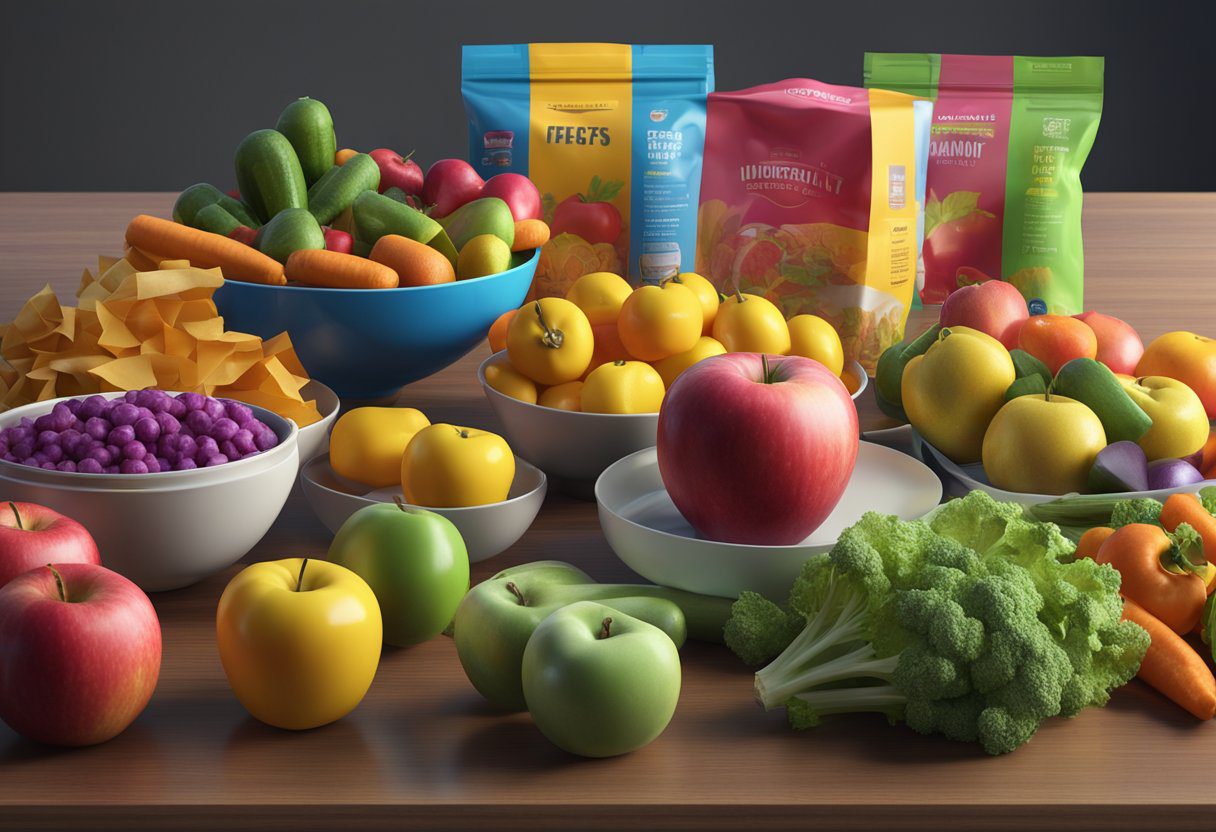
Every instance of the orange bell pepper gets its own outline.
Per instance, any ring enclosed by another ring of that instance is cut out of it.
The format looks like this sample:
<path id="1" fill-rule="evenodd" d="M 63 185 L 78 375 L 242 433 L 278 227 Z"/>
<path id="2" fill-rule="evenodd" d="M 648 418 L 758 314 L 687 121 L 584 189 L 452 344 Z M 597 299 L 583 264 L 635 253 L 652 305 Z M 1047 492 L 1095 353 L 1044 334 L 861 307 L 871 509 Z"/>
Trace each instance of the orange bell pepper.
<path id="1" fill-rule="evenodd" d="M 1216 519 L 1205 509 L 1197 496 L 1189 493 L 1176 493 L 1168 497 L 1163 506 L 1160 521 L 1162 526 L 1169 532 L 1173 532 L 1184 523 L 1190 525 L 1199 535 L 1203 542 L 1204 558 L 1209 554 L 1216 554 Z M 1216 587 L 1216 565 L 1209 561 L 1205 565 L 1205 570 L 1197 573 L 1205 582 L 1209 596 Z"/>
<path id="2" fill-rule="evenodd" d="M 1185 523 L 1171 535 L 1156 525 L 1130 524 L 1119 529 L 1102 544 L 1095 559 L 1098 563 L 1110 563 L 1122 577 L 1121 594 L 1137 603 L 1176 633 L 1183 634 L 1192 631 L 1200 619 L 1207 597 L 1206 584 L 1197 572 L 1204 569 L 1206 562 L 1199 553 L 1198 560 L 1191 560 L 1202 548 L 1197 534 Z"/>

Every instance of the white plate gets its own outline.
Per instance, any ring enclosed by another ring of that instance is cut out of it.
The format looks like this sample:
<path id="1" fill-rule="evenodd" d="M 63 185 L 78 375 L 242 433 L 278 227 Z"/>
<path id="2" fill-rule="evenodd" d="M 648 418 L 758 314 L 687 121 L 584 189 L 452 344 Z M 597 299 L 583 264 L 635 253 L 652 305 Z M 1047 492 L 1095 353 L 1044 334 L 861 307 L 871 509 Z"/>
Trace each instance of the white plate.
<path id="1" fill-rule="evenodd" d="M 873 510 L 911 520 L 922 516 L 939 504 L 942 494 L 940 479 L 920 461 L 894 450 L 867 442 L 860 443 L 854 472 L 838 505 L 824 523 L 802 543 L 786 547 L 732 544 L 701 539 L 680 514 L 664 488 L 658 467 L 656 448 L 647 448 L 617 461 L 601 474 L 595 489 L 601 525 L 610 546 L 629 567 L 652 582 L 697 593 L 736 598 L 742 590 L 754 590 L 783 603 L 806 558 L 831 548 L 842 530 L 853 524 L 867 511 Z"/>
<path id="2" fill-rule="evenodd" d="M 301 467 L 313 458 L 328 453 L 330 431 L 342 404 L 335 391 L 313 378 L 300 391 L 304 400 L 315 400 L 321 417 L 319 421 L 299 429 L 299 450 Z"/>
<path id="3" fill-rule="evenodd" d="M 1062 495 L 1039 494 L 1005 491 L 990 484 L 981 463 L 958 465 L 929 443 L 913 428 L 912 433 L 913 448 L 919 458 L 941 475 L 947 492 L 953 496 L 961 496 L 972 490 L 982 490 L 999 500 L 1019 503 L 1023 505 L 1032 505 L 1058 500 Z M 1192 493 L 1211 485 L 1216 485 L 1216 480 L 1204 480 L 1199 482 L 1173 488 L 1141 491 L 1091 495 L 1087 496 L 1129 499 L 1148 497 L 1163 501 L 1170 495 L 1176 493 Z"/>
<path id="4" fill-rule="evenodd" d="M 544 473 L 526 461 L 516 457 L 516 473 L 507 500 L 486 505 L 460 508 L 426 508 L 445 517 L 455 525 L 464 540 L 471 562 L 483 561 L 500 553 L 518 541 L 531 525 L 544 501 L 548 482 Z M 315 458 L 303 466 L 300 475 L 301 484 L 307 500 L 323 524 L 335 534 L 344 522 L 357 510 L 371 504 L 389 502 L 401 494 L 400 487 L 388 487 L 374 490 L 338 476 L 333 470 L 326 455 Z"/>

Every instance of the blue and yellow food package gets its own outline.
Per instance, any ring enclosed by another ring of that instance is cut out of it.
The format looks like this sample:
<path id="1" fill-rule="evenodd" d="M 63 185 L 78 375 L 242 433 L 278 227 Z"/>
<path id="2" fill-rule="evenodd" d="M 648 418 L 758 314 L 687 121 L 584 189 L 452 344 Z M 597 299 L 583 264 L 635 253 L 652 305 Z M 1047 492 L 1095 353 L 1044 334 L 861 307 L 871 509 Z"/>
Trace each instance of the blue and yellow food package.
<path id="1" fill-rule="evenodd" d="M 913 104 L 915 138 L 914 147 L 916 168 L 915 175 L 915 189 L 917 208 L 917 267 L 916 288 L 913 293 L 912 308 L 922 308 L 920 296 L 925 284 L 925 269 L 923 255 L 923 247 L 925 232 L 926 183 L 928 166 L 930 137 L 934 105 L 931 99 L 917 99 Z"/>
<path id="2" fill-rule="evenodd" d="M 706 112 L 706 96 L 713 88 L 713 51 L 710 45 L 635 45 L 594 43 L 465 45 L 462 57 L 462 94 L 469 121 L 469 162 L 484 178 L 507 171 L 528 175 L 541 191 L 552 237 L 542 249 L 531 297 L 562 296 L 578 276 L 604 270 L 627 276 L 635 283 L 656 281 L 693 267 Z"/>

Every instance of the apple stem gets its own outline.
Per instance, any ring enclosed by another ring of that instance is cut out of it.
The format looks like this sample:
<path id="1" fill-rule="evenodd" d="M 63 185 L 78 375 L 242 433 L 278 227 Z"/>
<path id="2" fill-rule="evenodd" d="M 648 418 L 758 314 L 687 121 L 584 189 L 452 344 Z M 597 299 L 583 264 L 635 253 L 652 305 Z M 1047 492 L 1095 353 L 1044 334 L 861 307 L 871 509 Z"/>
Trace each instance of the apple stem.
<path id="1" fill-rule="evenodd" d="M 25 530 L 22 519 L 15 502 L 9 501 L 9 506 L 13 514 L 16 523 L 16 527 L 20 530 Z"/>
<path id="2" fill-rule="evenodd" d="M 55 579 L 59 596 L 61 601 L 66 603 L 68 600 L 65 584 L 60 573 L 53 565 L 48 563 L 46 568 L 50 569 Z"/>
<path id="3" fill-rule="evenodd" d="M 1044 399 L 1047 403 L 1051 401 L 1051 397 L 1054 391 L 1055 378 L 1053 377 L 1047 386 L 1046 390 L 1044 394 Z"/>
<path id="4" fill-rule="evenodd" d="M 610 630 L 613 619 L 610 617 L 605 617 L 602 622 L 601 630 L 598 635 L 599 640 L 609 638 L 611 634 Z"/>
<path id="5" fill-rule="evenodd" d="M 939 331 L 938 338 L 939 341 L 944 340 L 947 336 L 951 334 L 951 330 L 947 327 L 944 327 Z"/>
<path id="6" fill-rule="evenodd" d="M 775 376 L 774 372 L 770 367 L 766 353 L 761 353 L 762 365 L 762 382 L 766 384 L 771 384 L 775 382 Z"/>
<path id="7" fill-rule="evenodd" d="M 309 560 L 308 558 L 303 558 L 300 569 L 297 577 L 296 592 L 302 592 L 302 583 L 306 566 Z"/>
<path id="8" fill-rule="evenodd" d="M 400 495 L 394 495 L 393 498 L 394 503 L 400 510 L 404 512 L 408 512 L 406 505 Z"/>
<path id="9" fill-rule="evenodd" d="M 521 606 L 527 606 L 527 601 L 519 588 L 512 580 L 506 583 L 506 589 L 514 595 Z"/>
<path id="10" fill-rule="evenodd" d="M 534 301 L 534 306 L 538 319 L 540 325 L 544 331 L 541 341 L 544 346 L 551 348 L 557 349 L 562 346 L 564 339 L 564 333 L 559 329 L 551 329 L 547 324 L 544 318 L 542 308 L 539 301 Z"/>
<path id="11" fill-rule="evenodd" d="M 735 292 L 735 296 L 738 303 L 743 303 L 746 299 L 740 289 L 736 288 Z"/>
<path id="12" fill-rule="evenodd" d="M 465 439 L 469 438 L 469 434 L 467 429 L 457 427 L 456 430 L 457 433 L 460 438 Z"/>

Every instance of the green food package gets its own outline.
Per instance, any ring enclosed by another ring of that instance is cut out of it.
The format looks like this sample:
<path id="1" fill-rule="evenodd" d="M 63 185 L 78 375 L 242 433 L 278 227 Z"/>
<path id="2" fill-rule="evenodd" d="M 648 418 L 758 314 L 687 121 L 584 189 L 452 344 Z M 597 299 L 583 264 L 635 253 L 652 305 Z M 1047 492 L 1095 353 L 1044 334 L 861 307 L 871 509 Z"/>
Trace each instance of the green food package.
<path id="1" fill-rule="evenodd" d="M 1097 57 L 976 56 L 920 53 L 866 53 L 865 86 L 903 92 L 935 100 L 929 152 L 925 221 L 923 302 L 938 303 L 960 286 L 999 278 L 1014 284 L 1027 300 L 1031 313 L 1076 314 L 1083 309 L 1083 248 L 1081 232 L 1082 189 L 1079 175 L 1096 136 L 1102 107 L 1104 59 Z"/>

